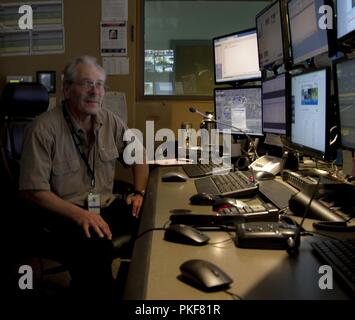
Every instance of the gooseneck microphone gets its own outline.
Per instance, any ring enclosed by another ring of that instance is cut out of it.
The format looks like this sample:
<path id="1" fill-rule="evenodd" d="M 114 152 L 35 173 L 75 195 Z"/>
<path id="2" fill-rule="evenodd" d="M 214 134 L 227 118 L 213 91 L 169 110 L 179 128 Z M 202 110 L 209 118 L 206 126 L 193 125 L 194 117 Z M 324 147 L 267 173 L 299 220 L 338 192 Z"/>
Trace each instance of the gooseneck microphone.
<path id="1" fill-rule="evenodd" d="M 191 113 L 196 113 L 202 116 L 203 117 L 207 117 L 208 115 L 200 111 L 193 107 L 190 107 L 189 110 Z"/>
<path id="2" fill-rule="evenodd" d="M 209 118 L 209 120 L 217 124 L 219 124 L 224 125 L 233 129 L 240 132 L 242 134 L 249 140 L 254 150 L 254 151 L 256 158 L 259 158 L 254 140 L 244 131 L 241 129 L 235 126 L 234 126 L 227 122 L 219 120 L 216 120 L 213 115 L 207 115 L 207 114 L 200 111 L 194 107 L 190 107 L 189 110 L 192 113 L 196 113 L 205 118 Z"/>

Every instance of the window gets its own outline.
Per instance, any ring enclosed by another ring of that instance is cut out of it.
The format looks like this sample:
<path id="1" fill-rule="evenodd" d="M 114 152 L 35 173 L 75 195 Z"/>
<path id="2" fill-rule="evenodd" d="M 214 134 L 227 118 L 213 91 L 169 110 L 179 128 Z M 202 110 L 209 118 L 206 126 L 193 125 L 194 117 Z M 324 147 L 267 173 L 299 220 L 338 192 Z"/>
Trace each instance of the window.
<path id="1" fill-rule="evenodd" d="M 141 90 L 140 95 L 145 97 L 154 96 L 168 96 L 192 98 L 212 97 L 214 85 L 214 74 L 212 38 L 237 31 L 255 27 L 255 16 L 271 1 L 204 0 L 206 1 L 186 0 L 141 0 L 142 11 L 142 25 L 144 29 L 142 33 L 143 52 L 141 65 L 144 70 L 141 79 Z"/>

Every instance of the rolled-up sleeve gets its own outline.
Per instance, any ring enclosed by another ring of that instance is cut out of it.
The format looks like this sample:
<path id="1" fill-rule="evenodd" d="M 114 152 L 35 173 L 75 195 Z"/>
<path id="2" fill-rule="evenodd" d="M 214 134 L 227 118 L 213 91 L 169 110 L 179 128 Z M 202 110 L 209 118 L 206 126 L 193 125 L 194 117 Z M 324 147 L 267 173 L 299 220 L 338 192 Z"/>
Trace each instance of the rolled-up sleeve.
<path id="1" fill-rule="evenodd" d="M 27 127 L 25 131 L 22 150 L 19 185 L 19 190 L 50 190 L 50 179 L 52 167 L 52 159 L 51 155 L 52 153 L 53 139 L 47 129 L 43 128 L 35 121 Z"/>

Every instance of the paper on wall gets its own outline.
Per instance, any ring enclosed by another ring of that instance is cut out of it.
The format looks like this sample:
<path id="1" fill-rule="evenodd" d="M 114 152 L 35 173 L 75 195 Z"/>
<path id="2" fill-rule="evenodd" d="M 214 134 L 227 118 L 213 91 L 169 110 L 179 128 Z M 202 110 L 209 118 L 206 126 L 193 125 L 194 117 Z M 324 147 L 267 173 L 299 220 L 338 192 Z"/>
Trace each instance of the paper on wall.
<path id="1" fill-rule="evenodd" d="M 101 21 L 100 25 L 101 33 L 101 56 L 127 56 L 127 21 Z"/>
<path id="2" fill-rule="evenodd" d="M 103 102 L 103 107 L 108 109 L 110 110 L 117 115 L 119 115 L 122 120 L 123 120 L 126 124 L 128 120 L 127 107 L 125 93 L 123 92 L 117 92 L 111 91 L 113 92 L 106 92 Z"/>
<path id="3" fill-rule="evenodd" d="M 127 57 L 104 57 L 103 60 L 103 67 L 108 75 L 125 75 L 129 74 L 129 58 Z"/>
<path id="4" fill-rule="evenodd" d="M 128 20 L 128 0 L 102 0 L 101 3 L 102 20 Z"/>

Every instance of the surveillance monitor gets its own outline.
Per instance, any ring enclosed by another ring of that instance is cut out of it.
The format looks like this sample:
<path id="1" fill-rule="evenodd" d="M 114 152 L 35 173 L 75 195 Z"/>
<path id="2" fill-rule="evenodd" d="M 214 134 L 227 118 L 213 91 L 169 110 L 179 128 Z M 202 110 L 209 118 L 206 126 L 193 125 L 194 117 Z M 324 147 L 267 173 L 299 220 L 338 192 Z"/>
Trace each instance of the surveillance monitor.
<path id="1" fill-rule="evenodd" d="M 259 68 L 259 63 L 257 43 L 256 29 L 249 29 L 218 37 L 213 39 L 215 74 L 215 83 L 218 84 L 236 82 L 246 80 L 250 81 L 253 80 L 260 79 L 261 75 Z"/>
<path id="2" fill-rule="evenodd" d="M 335 79 L 335 83 L 337 102 L 339 109 L 340 126 L 341 134 L 341 140 L 343 148 L 355 151 L 355 59 L 352 60 L 347 60 L 339 62 L 335 64 L 335 73 L 336 75 Z"/>
<path id="3" fill-rule="evenodd" d="M 288 97 L 289 79 L 288 74 L 284 73 L 269 79 L 263 80 L 262 83 L 262 114 L 263 132 L 281 135 L 286 135 L 286 130 L 287 108 Z"/>
<path id="4" fill-rule="evenodd" d="M 261 100 L 261 86 L 256 87 L 228 88 L 219 88 L 214 90 L 215 113 L 217 122 L 217 130 L 221 131 L 230 129 L 232 134 L 241 135 L 247 134 L 251 136 L 262 136 L 262 123 Z M 222 123 L 218 123 L 219 120 Z"/>
<path id="5" fill-rule="evenodd" d="M 330 72 L 327 68 L 291 76 L 291 134 L 290 141 L 293 147 L 301 152 L 315 157 L 322 160 L 327 160 L 330 156 L 330 144 L 329 140 L 330 122 Z"/>
<path id="6" fill-rule="evenodd" d="M 350 40 L 354 40 L 355 36 L 355 1 L 351 0 L 337 0 L 337 37 L 340 42 Z"/>
<path id="7" fill-rule="evenodd" d="M 286 0 L 277 0 L 257 14 L 256 19 L 257 34 L 260 70 L 277 65 L 281 65 L 289 59 L 289 35 L 286 14 Z"/>
<path id="8" fill-rule="evenodd" d="M 293 63 L 296 64 L 304 62 L 310 59 L 327 52 L 332 56 L 334 49 L 334 34 L 332 29 L 326 25 L 331 22 L 323 18 L 326 16 L 319 15 L 320 8 L 325 8 L 326 5 L 332 8 L 331 0 L 290 0 L 288 3 L 288 12 L 291 44 Z"/>

